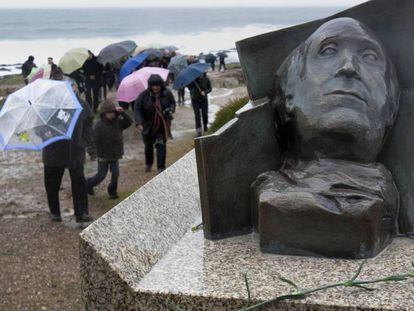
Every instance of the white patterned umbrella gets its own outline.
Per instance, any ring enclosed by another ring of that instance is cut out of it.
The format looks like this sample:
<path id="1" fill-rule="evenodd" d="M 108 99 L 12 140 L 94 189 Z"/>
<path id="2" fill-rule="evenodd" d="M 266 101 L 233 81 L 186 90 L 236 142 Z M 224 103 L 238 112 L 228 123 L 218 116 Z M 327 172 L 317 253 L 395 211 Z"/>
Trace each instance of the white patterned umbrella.
<path id="1" fill-rule="evenodd" d="M 82 110 L 82 107 L 72 89 L 70 82 L 39 79 L 11 94 L 7 97 L 6 101 L 0 112 L 0 147 L 4 150 L 17 149 L 40 150 L 50 144 L 59 140 L 70 139 L 77 121 Z"/>

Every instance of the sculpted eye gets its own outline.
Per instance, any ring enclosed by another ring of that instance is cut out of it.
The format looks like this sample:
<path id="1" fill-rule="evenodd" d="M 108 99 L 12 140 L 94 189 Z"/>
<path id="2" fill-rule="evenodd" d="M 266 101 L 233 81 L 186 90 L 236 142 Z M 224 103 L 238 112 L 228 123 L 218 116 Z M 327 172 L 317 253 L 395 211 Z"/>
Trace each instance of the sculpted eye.
<path id="1" fill-rule="evenodd" d="M 335 54 L 337 51 L 336 47 L 332 45 L 328 45 L 330 46 L 325 46 L 320 49 L 319 54 L 322 56 L 327 56 Z"/>
<path id="2" fill-rule="evenodd" d="M 376 52 L 372 51 L 364 51 L 363 55 L 362 55 L 364 60 L 371 63 L 376 62 L 378 60 L 378 56 Z"/>

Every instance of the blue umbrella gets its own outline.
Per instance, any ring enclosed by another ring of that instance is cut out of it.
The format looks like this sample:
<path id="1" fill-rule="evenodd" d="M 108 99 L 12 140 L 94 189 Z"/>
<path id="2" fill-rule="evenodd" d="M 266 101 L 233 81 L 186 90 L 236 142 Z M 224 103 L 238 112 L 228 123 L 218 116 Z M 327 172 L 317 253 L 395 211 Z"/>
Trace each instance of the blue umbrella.
<path id="1" fill-rule="evenodd" d="M 120 70 L 119 79 L 121 81 L 127 76 L 130 74 L 143 64 L 149 55 L 149 54 L 145 52 L 127 60 Z"/>
<path id="2" fill-rule="evenodd" d="M 82 107 L 73 91 L 70 82 L 39 79 L 17 91 L 9 95 L 3 107 L 0 112 L 0 147 L 4 150 L 17 149 L 40 150 L 49 145 L 59 140 L 70 140 L 75 126 L 82 110 Z"/>
<path id="3" fill-rule="evenodd" d="M 210 65 L 205 63 L 194 63 L 196 64 L 192 64 L 180 72 L 177 77 L 174 83 L 173 88 L 177 90 L 183 88 L 188 85 L 199 77 L 204 73 L 210 68 Z"/>

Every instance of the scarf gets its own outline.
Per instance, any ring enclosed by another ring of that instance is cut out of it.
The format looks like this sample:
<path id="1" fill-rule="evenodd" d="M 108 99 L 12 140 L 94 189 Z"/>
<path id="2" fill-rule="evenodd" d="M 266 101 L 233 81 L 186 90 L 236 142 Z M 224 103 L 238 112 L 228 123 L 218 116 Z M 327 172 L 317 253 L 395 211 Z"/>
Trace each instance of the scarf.
<path id="1" fill-rule="evenodd" d="M 157 135 L 162 130 L 164 131 L 163 135 L 164 135 L 166 140 L 171 139 L 172 139 L 171 126 L 171 122 L 170 120 L 166 120 L 162 110 L 162 108 L 159 96 L 155 96 L 155 100 L 153 103 L 155 109 L 155 113 L 153 121 L 153 126 L 152 131 L 154 135 Z"/>

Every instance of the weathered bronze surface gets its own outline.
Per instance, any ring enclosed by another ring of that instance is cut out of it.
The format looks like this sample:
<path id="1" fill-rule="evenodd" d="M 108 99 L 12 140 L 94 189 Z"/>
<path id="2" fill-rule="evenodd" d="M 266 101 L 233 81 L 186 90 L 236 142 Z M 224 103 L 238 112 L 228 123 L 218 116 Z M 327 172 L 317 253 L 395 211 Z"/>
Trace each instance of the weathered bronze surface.
<path id="1" fill-rule="evenodd" d="M 253 193 L 256 197 L 253 203 L 258 219 L 262 250 L 270 252 L 305 255 L 312 254 L 337 257 L 364 258 L 374 256 L 390 242 L 396 231 L 396 218 L 398 210 L 398 193 L 390 173 L 382 164 L 363 165 L 375 162 L 398 112 L 399 96 L 398 83 L 392 63 L 388 59 L 385 51 L 378 39 L 366 26 L 351 18 L 338 18 L 323 24 L 303 43 L 291 53 L 276 74 L 272 103 L 275 109 L 276 131 L 286 156 L 282 169 L 262 174 L 253 185 Z"/>

